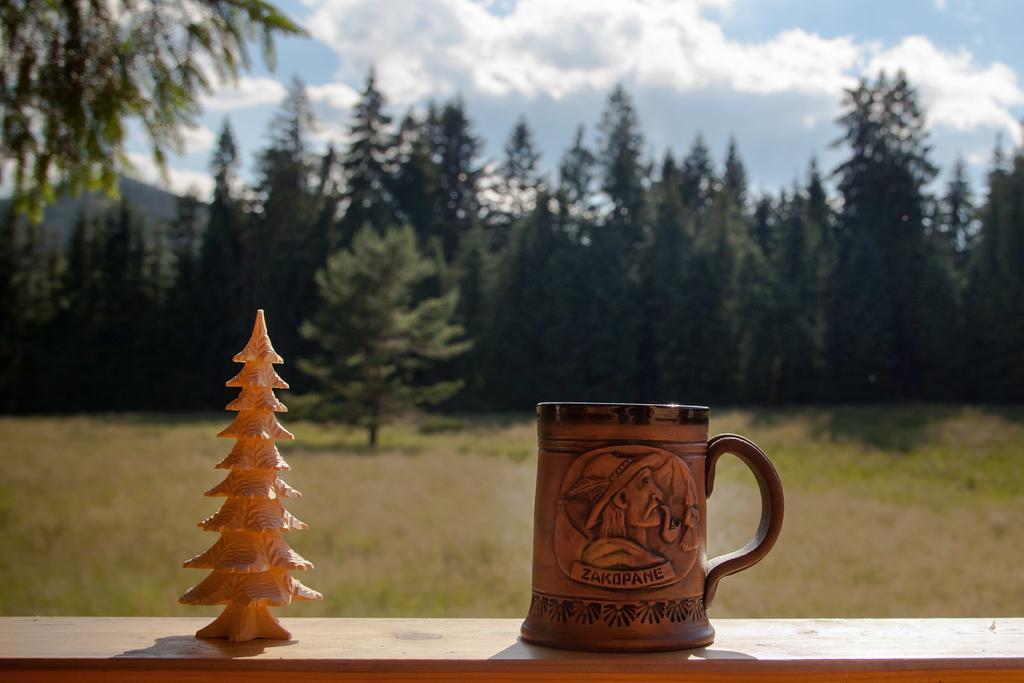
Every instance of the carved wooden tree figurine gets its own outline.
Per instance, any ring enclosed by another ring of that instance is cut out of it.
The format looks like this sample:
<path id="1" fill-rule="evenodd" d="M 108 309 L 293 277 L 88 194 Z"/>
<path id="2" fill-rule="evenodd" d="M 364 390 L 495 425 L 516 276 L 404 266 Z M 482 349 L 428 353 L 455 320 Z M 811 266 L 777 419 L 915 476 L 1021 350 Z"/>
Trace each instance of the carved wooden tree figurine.
<path id="1" fill-rule="evenodd" d="M 284 362 L 271 345 L 262 308 L 257 313 L 254 329 L 247 345 L 233 360 L 245 364 L 240 373 L 226 384 L 230 387 L 241 387 L 241 394 L 225 408 L 238 412 L 233 422 L 217 436 L 237 440 L 230 454 L 215 467 L 230 470 L 226 478 L 204 495 L 228 497 L 219 511 L 198 525 L 205 530 L 220 532 L 221 537 L 209 550 L 184 563 L 185 567 L 210 569 L 214 571 L 179 599 L 180 603 L 207 605 L 227 604 L 226 608 L 216 620 L 196 633 L 196 637 L 225 637 L 234 643 L 259 638 L 290 639 L 290 634 L 269 611 L 269 606 L 283 606 L 294 600 L 317 600 L 323 597 L 290 576 L 289 570 L 309 570 L 313 565 L 294 552 L 284 541 L 281 533 L 308 528 L 283 507 L 282 499 L 302 495 L 278 477 L 278 472 L 289 469 L 275 445 L 275 440 L 295 438 L 277 420 L 275 413 L 288 410 L 276 397 L 273 390 L 289 387 L 274 371 L 272 364 Z"/>

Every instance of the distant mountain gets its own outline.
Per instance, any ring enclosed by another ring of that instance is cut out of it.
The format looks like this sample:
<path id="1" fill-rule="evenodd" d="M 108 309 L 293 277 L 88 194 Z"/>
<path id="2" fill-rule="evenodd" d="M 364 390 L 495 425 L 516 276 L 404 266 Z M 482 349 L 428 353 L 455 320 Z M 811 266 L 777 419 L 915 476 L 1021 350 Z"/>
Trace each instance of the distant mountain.
<path id="1" fill-rule="evenodd" d="M 100 193 L 86 192 L 76 197 L 66 194 L 61 195 L 56 202 L 45 209 L 43 223 L 48 233 L 56 234 L 62 247 L 67 245 L 76 220 L 82 210 L 89 216 L 101 215 L 117 203 Z M 173 220 L 176 214 L 178 196 L 174 194 L 137 180 L 122 176 L 119 181 L 120 196 L 133 207 L 147 227 L 155 227 Z M 0 212 L 5 212 L 11 200 L 4 199 L 0 201 Z"/>

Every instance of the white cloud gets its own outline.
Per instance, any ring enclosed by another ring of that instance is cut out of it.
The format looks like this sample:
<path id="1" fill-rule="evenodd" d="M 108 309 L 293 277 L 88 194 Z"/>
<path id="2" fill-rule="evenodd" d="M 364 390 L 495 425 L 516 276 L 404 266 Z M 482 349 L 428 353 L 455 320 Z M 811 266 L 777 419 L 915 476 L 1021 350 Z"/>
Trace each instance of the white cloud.
<path id="1" fill-rule="evenodd" d="M 845 37 L 826 39 L 799 29 L 792 29 L 779 34 L 766 42 L 746 45 L 721 38 L 714 47 L 718 50 L 704 66 L 706 81 L 700 85 L 726 84 L 737 93 L 768 94 L 787 92 L 809 95 L 832 95 L 855 82 L 850 72 L 860 61 L 860 51 L 852 39 Z"/>
<path id="2" fill-rule="evenodd" d="M 992 151 L 977 151 L 966 154 L 966 163 L 972 166 L 984 166 L 991 163 L 992 159 Z"/>
<path id="3" fill-rule="evenodd" d="M 765 93 L 784 91 L 833 94 L 852 81 L 850 71 L 860 59 L 859 49 L 849 37 L 823 38 L 795 28 L 762 43 L 745 44 L 729 40 L 716 22 L 701 13 L 707 6 L 728 10 L 730 3 L 717 0 L 665 1 L 623 0 L 602 4 L 587 0 L 520 0 L 507 15 L 488 13 L 486 6 L 466 0 L 430 0 L 411 4 L 398 0 L 321 0 L 307 23 L 311 32 L 343 57 L 342 79 L 354 83 L 375 63 L 379 80 L 391 99 L 403 103 L 470 90 L 489 96 L 562 97 L 579 90 L 606 90 L 617 81 L 687 90 L 721 84 L 740 92 Z"/>
<path id="4" fill-rule="evenodd" d="M 1003 64 L 977 65 L 968 51 L 945 52 L 923 37 L 910 37 L 888 48 L 874 42 L 859 42 L 848 36 L 826 38 L 799 28 L 783 31 L 762 42 L 746 43 L 729 38 L 707 9 L 731 11 L 729 0 L 618 0 L 610 3 L 591 0 L 522 0 L 494 14 L 485 3 L 462 0 L 306 0 L 312 11 L 306 25 L 311 32 L 341 57 L 340 82 L 359 83 L 373 64 L 381 87 L 398 106 L 462 93 L 471 98 L 564 98 L 584 93 L 605 92 L 619 80 L 634 88 L 685 92 L 712 89 L 753 96 L 787 94 L 831 102 L 833 115 L 843 88 L 851 86 L 861 74 L 873 76 L 880 69 L 904 68 L 920 91 L 932 123 L 961 129 L 995 128 L 1007 131 L 1019 143 L 1022 137 L 1011 108 L 1024 103 L 1024 94 L 1013 71 Z M 344 105 L 352 100 L 351 87 L 319 86 L 319 99 Z M 802 110 L 792 112 L 796 123 L 807 113 Z M 817 112 L 815 116 L 831 118 L 829 112 Z"/>
<path id="5" fill-rule="evenodd" d="M 960 131 L 986 127 L 1005 131 L 1018 145 L 1023 142 L 1020 125 L 1010 108 L 1024 104 L 1024 92 L 1013 70 L 998 61 L 983 69 L 974 64 L 972 55 L 965 49 L 952 53 L 942 52 L 923 36 L 909 36 L 891 48 L 875 55 L 867 66 L 869 74 L 884 69 L 891 74 L 901 67 L 920 94 L 928 116 L 929 124 L 935 126 L 944 125 Z"/>
<path id="6" fill-rule="evenodd" d="M 318 151 L 324 151 L 329 144 L 338 149 L 344 148 L 349 143 L 349 127 L 345 121 L 346 117 L 338 112 L 348 112 L 358 101 L 360 94 L 354 89 L 343 83 L 329 83 L 329 84 L 306 86 L 307 95 L 312 102 L 324 105 L 331 111 L 326 111 L 324 115 L 318 117 L 316 125 L 310 132 L 311 139 L 316 143 Z"/>
<path id="7" fill-rule="evenodd" d="M 320 85 L 311 85 L 306 87 L 307 94 L 311 101 L 326 104 L 337 109 L 347 110 L 356 104 L 359 98 L 359 93 L 351 87 L 343 83 L 331 83 Z"/>
<path id="8" fill-rule="evenodd" d="M 150 155 L 130 152 L 126 155 L 133 167 L 131 175 L 143 181 L 171 192 L 181 195 L 191 192 L 206 201 L 212 196 L 214 183 L 212 177 L 205 173 L 187 169 L 174 168 L 168 165 L 166 169 L 166 179 L 162 174 Z"/>
<path id="9" fill-rule="evenodd" d="M 215 134 L 209 129 L 202 125 L 198 125 L 193 127 L 183 127 L 179 129 L 184 145 L 184 154 L 191 154 L 203 152 L 211 148 L 216 138 Z"/>
<path id="10" fill-rule="evenodd" d="M 336 150 L 340 150 L 346 147 L 349 143 L 349 131 L 348 126 L 343 123 L 330 120 L 318 120 L 315 128 L 309 132 L 310 137 L 317 145 L 317 151 L 321 152 L 325 150 L 328 144 L 333 145 Z"/>
<path id="11" fill-rule="evenodd" d="M 285 87 L 279 82 L 273 79 L 258 77 L 240 77 L 236 83 L 229 82 L 215 86 L 213 94 L 204 96 L 201 103 L 204 109 L 210 111 L 228 111 L 248 107 L 270 104 L 276 104 L 284 98 L 287 92 Z"/>

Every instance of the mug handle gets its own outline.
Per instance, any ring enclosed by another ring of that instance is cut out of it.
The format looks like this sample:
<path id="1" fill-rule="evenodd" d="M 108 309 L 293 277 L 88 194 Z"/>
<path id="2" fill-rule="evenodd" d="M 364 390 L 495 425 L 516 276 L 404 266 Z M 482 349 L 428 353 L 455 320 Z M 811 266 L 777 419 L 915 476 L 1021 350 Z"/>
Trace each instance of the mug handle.
<path id="1" fill-rule="evenodd" d="M 784 514 L 784 500 L 781 482 L 775 468 L 762 450 L 748 439 L 734 434 L 723 434 L 709 440 L 707 452 L 705 491 L 708 498 L 712 495 L 717 461 L 724 454 L 731 453 L 743 461 L 755 476 L 760 490 L 762 506 L 760 522 L 752 540 L 739 550 L 713 558 L 708 562 L 703 601 L 705 608 L 709 607 L 715 595 L 718 582 L 725 576 L 736 573 L 757 563 L 767 554 L 775 543 L 780 533 Z"/>

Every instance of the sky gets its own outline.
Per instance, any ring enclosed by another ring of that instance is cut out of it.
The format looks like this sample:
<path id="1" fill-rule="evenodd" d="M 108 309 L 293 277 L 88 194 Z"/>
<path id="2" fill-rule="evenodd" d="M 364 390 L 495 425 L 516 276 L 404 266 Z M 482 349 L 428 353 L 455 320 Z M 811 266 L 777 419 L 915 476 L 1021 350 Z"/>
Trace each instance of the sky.
<path id="1" fill-rule="evenodd" d="M 267 143 L 269 122 L 294 75 L 305 81 L 319 121 L 313 145 L 343 144 L 353 105 L 372 65 L 392 115 L 461 94 L 478 135 L 486 142 L 482 161 L 500 160 L 503 144 L 518 117 L 525 115 L 543 155 L 543 167 L 551 172 L 581 123 L 591 144 L 608 92 L 621 81 L 634 98 L 650 159 L 660 159 L 667 149 L 683 155 L 700 132 L 721 165 L 729 136 L 734 135 L 755 191 L 775 191 L 803 178 L 812 155 L 827 172 L 844 154 L 830 144 L 841 134 L 835 123 L 843 91 L 862 77 L 904 69 L 926 109 L 933 160 L 945 172 L 962 155 L 978 192 L 999 136 L 1006 146 L 1023 144 L 1021 122 L 1024 117 L 1024 3 L 1013 0 L 447 0 L 280 0 L 277 5 L 309 31 L 309 38 L 277 40 L 277 67 L 271 72 L 257 56 L 252 70 L 202 99 L 203 111 L 195 127 L 183 131 L 186 149 L 169 160 L 169 190 L 209 193 L 208 164 L 212 146 L 225 118 L 230 119 L 241 149 L 244 174 L 252 179 L 255 153 Z M 129 148 L 139 177 L 159 182 L 141 134 L 136 133 Z"/>

